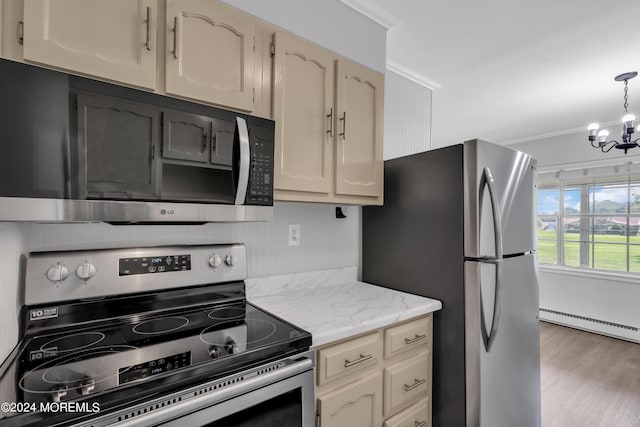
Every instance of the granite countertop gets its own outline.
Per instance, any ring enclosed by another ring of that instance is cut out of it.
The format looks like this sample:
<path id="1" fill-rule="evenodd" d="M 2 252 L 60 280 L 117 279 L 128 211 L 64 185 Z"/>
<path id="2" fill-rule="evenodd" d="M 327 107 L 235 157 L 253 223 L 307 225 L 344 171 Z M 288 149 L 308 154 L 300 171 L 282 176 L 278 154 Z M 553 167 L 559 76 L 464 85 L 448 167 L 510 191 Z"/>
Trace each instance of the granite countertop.
<path id="1" fill-rule="evenodd" d="M 313 340 L 312 346 L 316 347 L 398 322 L 439 310 L 443 307 L 440 301 L 356 281 L 356 266 L 342 269 L 248 279 L 246 291 L 248 301 L 282 318 L 311 333 Z"/>

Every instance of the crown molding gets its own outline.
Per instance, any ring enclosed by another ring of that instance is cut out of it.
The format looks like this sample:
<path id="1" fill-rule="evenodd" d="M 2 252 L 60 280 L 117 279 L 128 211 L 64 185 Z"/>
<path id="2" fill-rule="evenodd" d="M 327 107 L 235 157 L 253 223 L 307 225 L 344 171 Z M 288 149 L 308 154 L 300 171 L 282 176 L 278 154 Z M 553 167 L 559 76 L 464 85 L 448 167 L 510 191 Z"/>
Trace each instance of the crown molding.
<path id="1" fill-rule="evenodd" d="M 401 20 L 391 14 L 379 6 L 368 0 L 339 0 L 344 4 L 377 23 L 388 30 L 401 24 Z"/>
<path id="2" fill-rule="evenodd" d="M 400 75 L 414 82 L 431 90 L 435 90 L 440 88 L 442 85 L 424 76 L 422 76 L 393 61 L 387 59 L 386 65 L 386 69 L 390 71 Z"/>
<path id="3" fill-rule="evenodd" d="M 586 135 L 587 131 L 586 125 L 582 127 L 567 129 L 533 136 L 525 137 L 504 142 L 503 145 L 510 145 L 540 140 L 561 136 L 582 132 Z M 611 122 L 602 123 L 600 126 L 601 129 L 610 127 L 621 124 L 619 121 L 613 121 Z"/>

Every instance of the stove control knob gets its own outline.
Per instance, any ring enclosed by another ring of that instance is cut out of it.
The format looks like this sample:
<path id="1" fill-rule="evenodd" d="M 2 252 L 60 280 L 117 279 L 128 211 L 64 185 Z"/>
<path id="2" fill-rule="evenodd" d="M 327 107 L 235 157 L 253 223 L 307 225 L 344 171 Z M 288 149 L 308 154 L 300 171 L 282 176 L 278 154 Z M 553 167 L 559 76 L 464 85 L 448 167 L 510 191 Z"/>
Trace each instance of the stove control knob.
<path id="1" fill-rule="evenodd" d="M 54 387 L 52 391 L 50 396 L 53 402 L 58 403 L 67 395 L 68 391 L 68 387 L 64 385 L 61 385 Z"/>
<path id="2" fill-rule="evenodd" d="M 209 356 L 213 359 L 218 358 L 220 355 L 220 351 L 219 347 L 215 346 L 211 346 L 208 351 Z"/>
<path id="3" fill-rule="evenodd" d="M 208 262 L 208 264 L 214 269 L 220 266 L 221 264 L 221 259 L 217 254 L 213 254 L 209 257 Z"/>
<path id="4" fill-rule="evenodd" d="M 237 257 L 235 255 L 231 254 L 230 254 L 226 256 L 225 261 L 226 265 L 230 266 L 230 267 L 235 265 L 237 261 Z"/>
<path id="5" fill-rule="evenodd" d="M 66 280 L 69 276 L 69 270 L 66 266 L 61 264 L 57 264 L 57 265 L 50 267 L 46 273 L 46 276 L 48 280 L 54 283 L 58 283 Z"/>
<path id="6" fill-rule="evenodd" d="M 229 337 L 226 342 L 226 349 L 228 354 L 234 354 L 238 352 L 239 348 L 237 344 L 233 339 Z"/>
<path id="7" fill-rule="evenodd" d="M 95 379 L 91 378 L 87 378 L 81 382 L 80 385 L 80 391 L 82 395 L 89 395 L 95 388 Z"/>
<path id="8" fill-rule="evenodd" d="M 77 267 L 76 272 L 76 276 L 82 280 L 86 281 L 90 279 L 95 276 L 96 272 L 96 267 L 92 264 L 86 261 Z"/>

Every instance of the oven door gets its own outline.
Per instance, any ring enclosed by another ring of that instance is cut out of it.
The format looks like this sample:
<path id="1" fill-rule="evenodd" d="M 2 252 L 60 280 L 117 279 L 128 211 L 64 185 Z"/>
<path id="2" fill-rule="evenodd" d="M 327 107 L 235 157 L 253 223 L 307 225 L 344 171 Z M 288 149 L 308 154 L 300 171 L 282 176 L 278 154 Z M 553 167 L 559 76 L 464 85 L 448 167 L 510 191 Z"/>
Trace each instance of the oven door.
<path id="1" fill-rule="evenodd" d="M 94 420 L 90 425 L 107 425 L 121 427 L 148 427 L 152 426 L 173 427 L 189 426 L 194 427 L 250 426 L 273 427 L 313 427 L 315 422 L 314 409 L 314 375 L 312 355 L 311 351 L 304 356 L 270 364 L 226 378 L 203 384 L 180 393 L 167 395 L 162 401 L 169 401 L 179 394 L 183 396 L 195 396 L 153 411 L 140 414 L 142 406 L 153 407 L 155 402 L 147 402 L 139 408 L 135 407 L 129 409 L 126 414 L 116 414 L 109 416 L 110 420 Z"/>

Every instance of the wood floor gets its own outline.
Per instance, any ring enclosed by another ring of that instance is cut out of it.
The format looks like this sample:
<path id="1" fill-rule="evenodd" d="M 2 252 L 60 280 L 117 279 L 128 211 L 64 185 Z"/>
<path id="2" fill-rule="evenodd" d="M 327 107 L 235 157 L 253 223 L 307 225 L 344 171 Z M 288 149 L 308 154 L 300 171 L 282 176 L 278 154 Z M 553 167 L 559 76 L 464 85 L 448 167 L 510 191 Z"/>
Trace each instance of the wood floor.
<path id="1" fill-rule="evenodd" d="M 541 380 L 542 402 L 542 427 L 585 427 L 589 426 L 616 427 L 640 426 L 640 345 L 548 323 L 541 321 Z"/>

